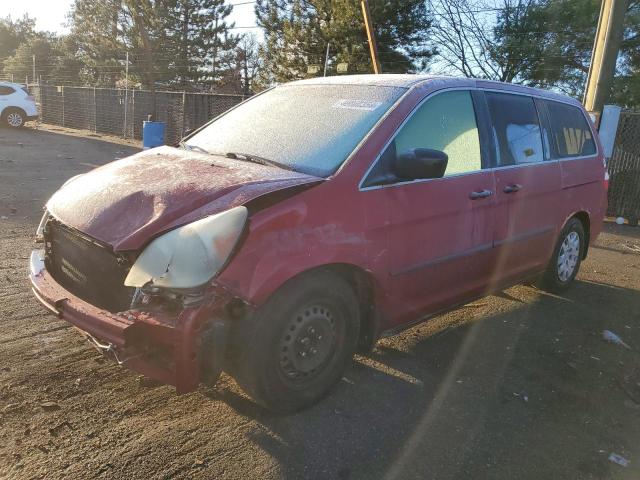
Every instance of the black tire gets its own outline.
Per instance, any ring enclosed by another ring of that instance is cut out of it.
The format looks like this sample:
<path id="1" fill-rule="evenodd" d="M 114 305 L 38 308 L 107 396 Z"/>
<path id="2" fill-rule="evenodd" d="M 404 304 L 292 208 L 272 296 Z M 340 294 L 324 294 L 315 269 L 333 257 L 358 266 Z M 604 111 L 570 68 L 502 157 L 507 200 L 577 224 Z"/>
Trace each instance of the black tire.
<path id="1" fill-rule="evenodd" d="M 567 290 L 575 278 L 579 270 L 586 246 L 585 242 L 586 238 L 584 228 L 581 221 L 576 218 L 571 218 L 567 223 L 561 232 L 553 254 L 546 271 L 542 277 L 540 284 L 541 288 L 553 293 L 561 293 Z M 577 251 L 569 247 L 576 235 L 579 240 Z M 564 251 L 567 269 L 564 269 L 559 265 Z M 570 271 L 566 270 L 572 265 Z M 566 250 L 563 251 L 563 243 Z"/>
<path id="2" fill-rule="evenodd" d="M 351 286 L 343 279 L 327 270 L 318 270 L 289 281 L 262 306 L 241 329 L 251 331 L 235 332 L 234 344 L 240 351 L 234 362 L 235 366 L 231 373 L 247 393 L 258 403 L 270 410 L 282 413 L 290 413 L 312 405 L 324 397 L 341 378 L 344 370 L 351 360 L 357 345 L 360 321 L 359 317 L 358 300 Z"/>
<path id="3" fill-rule="evenodd" d="M 16 108 L 8 108 L 3 111 L 2 116 L 2 124 L 7 127 L 12 128 L 20 128 L 24 127 L 26 120 L 26 116 L 24 112 L 20 109 Z"/>

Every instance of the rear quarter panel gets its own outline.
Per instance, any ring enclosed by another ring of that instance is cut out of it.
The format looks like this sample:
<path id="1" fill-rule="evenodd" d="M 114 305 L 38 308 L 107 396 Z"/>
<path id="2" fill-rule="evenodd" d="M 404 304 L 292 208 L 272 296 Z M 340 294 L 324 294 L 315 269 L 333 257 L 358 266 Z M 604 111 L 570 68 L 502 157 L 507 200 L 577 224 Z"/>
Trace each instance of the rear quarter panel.
<path id="1" fill-rule="evenodd" d="M 586 158 L 563 160 L 559 162 L 560 166 L 562 197 L 562 208 L 565 221 L 578 212 L 585 212 L 589 215 L 590 223 L 590 243 L 594 242 L 601 230 L 606 210 L 606 192 L 604 184 L 605 169 L 602 155 L 597 155 L 593 157 Z"/>
<path id="2" fill-rule="evenodd" d="M 602 230 L 604 218 L 607 210 L 607 191 L 605 183 L 606 167 L 602 145 L 596 128 L 587 112 L 581 107 L 582 111 L 588 122 L 597 148 L 597 154 L 590 157 L 559 160 L 560 168 L 562 195 L 562 208 L 566 222 L 569 218 L 579 212 L 585 212 L 589 215 L 590 227 L 589 243 L 593 243 Z"/>

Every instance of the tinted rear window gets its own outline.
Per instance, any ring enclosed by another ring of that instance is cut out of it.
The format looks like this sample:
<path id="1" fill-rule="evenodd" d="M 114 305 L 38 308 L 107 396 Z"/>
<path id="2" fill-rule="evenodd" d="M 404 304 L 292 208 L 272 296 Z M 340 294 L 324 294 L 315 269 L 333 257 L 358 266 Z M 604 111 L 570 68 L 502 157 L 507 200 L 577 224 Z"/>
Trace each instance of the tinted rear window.
<path id="1" fill-rule="evenodd" d="M 493 135 L 499 166 L 542 162 L 544 158 L 542 137 L 536 108 L 533 99 L 527 96 L 502 93 L 486 92 L 486 97 L 492 121 Z"/>
<path id="2" fill-rule="evenodd" d="M 596 154 L 596 145 L 587 121 L 581 110 L 577 107 L 551 101 L 546 101 L 549 117 L 551 133 L 551 142 L 557 158 L 567 158 L 571 157 L 592 155 Z"/>
<path id="3" fill-rule="evenodd" d="M 6 86 L 0 86 L 0 95 L 9 95 L 13 93 L 14 93 L 15 90 L 13 88 Z"/>

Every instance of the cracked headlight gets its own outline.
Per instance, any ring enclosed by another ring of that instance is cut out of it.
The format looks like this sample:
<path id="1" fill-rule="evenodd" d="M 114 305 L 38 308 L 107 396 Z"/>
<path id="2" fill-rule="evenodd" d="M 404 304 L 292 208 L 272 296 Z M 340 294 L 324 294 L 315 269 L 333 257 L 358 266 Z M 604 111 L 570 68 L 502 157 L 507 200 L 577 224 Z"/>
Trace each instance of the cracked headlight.
<path id="1" fill-rule="evenodd" d="M 214 277 L 224 265 L 235 247 L 243 231 L 248 215 L 246 207 L 240 206 L 197 221 L 171 231 L 153 240 L 143 251 L 130 270 L 125 280 L 124 285 L 140 288 L 150 283 L 157 287 L 173 289 L 187 289 L 204 285 Z"/>

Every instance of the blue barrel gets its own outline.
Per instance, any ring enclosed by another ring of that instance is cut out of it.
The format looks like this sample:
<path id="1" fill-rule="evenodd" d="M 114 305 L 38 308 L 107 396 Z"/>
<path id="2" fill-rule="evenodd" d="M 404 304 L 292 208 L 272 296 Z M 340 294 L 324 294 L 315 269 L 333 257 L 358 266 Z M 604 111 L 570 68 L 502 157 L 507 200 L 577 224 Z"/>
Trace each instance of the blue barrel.
<path id="1" fill-rule="evenodd" d="M 166 126 L 165 122 L 147 121 L 143 121 L 143 149 L 147 149 L 157 147 L 165 144 L 165 132 Z"/>

